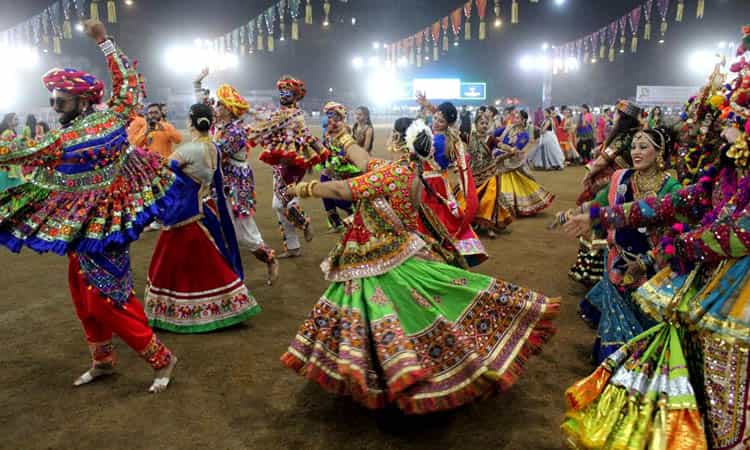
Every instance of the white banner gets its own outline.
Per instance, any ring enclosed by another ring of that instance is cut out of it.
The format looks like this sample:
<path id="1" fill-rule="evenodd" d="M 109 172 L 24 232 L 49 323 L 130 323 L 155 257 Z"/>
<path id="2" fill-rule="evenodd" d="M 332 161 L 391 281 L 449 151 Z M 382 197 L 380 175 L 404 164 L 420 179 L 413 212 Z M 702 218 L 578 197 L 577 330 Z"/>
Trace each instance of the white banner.
<path id="1" fill-rule="evenodd" d="M 647 86 L 637 85 L 636 102 L 642 105 L 674 105 L 683 104 L 689 100 L 689 98 L 697 94 L 700 88 L 696 86 Z"/>

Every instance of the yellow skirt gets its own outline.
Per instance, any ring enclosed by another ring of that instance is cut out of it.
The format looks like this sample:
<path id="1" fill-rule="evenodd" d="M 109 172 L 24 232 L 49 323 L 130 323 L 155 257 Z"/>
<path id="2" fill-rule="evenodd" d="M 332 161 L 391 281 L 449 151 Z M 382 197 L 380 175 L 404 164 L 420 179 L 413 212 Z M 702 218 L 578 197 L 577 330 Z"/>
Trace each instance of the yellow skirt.
<path id="1" fill-rule="evenodd" d="M 526 217 L 535 215 L 550 206 L 556 196 L 549 192 L 531 178 L 521 172 L 521 170 L 513 170 L 499 175 L 501 196 L 503 197 L 503 203 L 511 207 L 515 216 L 520 217 Z"/>
<path id="2" fill-rule="evenodd" d="M 481 228 L 489 230 L 498 231 L 505 229 L 514 219 L 513 212 L 509 205 L 504 202 L 504 198 L 500 193 L 498 189 L 499 185 L 499 176 L 493 176 L 477 188 L 477 193 L 479 201 L 477 214 L 474 223 Z"/>

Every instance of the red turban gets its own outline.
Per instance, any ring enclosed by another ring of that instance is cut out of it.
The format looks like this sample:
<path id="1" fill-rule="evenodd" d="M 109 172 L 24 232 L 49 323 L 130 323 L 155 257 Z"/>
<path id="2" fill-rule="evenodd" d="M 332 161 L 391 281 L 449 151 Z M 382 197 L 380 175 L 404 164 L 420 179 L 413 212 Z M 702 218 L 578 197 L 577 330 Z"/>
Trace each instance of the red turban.
<path id="1" fill-rule="evenodd" d="M 51 70 L 45 74 L 42 80 L 46 88 L 51 92 L 57 90 L 77 96 L 86 97 L 96 104 L 101 103 L 104 93 L 104 83 L 92 75 L 85 72 L 79 71 L 72 69 L 61 69 L 57 68 Z"/>
<path id="2" fill-rule="evenodd" d="M 298 100 L 302 100 L 306 94 L 306 90 L 305 83 L 301 80 L 296 79 L 290 76 L 285 76 L 278 80 L 277 85 L 277 90 L 288 90 L 295 93 Z"/>

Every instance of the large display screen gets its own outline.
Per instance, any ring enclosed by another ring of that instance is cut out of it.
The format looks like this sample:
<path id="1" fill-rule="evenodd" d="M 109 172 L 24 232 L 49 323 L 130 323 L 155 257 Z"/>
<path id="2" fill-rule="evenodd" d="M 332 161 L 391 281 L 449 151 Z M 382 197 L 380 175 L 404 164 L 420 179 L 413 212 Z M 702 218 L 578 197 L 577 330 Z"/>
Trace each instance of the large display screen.
<path id="1" fill-rule="evenodd" d="M 445 100 L 484 101 L 487 97 L 486 83 L 478 82 L 463 82 L 459 79 L 437 79 L 416 79 L 400 82 L 396 88 L 396 92 L 395 99 L 404 101 L 409 100 L 413 100 L 418 92 L 424 92 L 429 100 Z"/>

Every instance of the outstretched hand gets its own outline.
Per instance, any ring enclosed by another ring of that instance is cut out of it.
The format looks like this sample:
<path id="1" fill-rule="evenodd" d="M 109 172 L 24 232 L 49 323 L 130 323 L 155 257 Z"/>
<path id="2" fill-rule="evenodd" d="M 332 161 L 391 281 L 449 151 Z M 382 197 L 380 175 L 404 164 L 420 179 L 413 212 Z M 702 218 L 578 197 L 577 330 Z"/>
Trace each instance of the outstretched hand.
<path id="1" fill-rule="evenodd" d="M 416 94 L 416 100 L 419 105 L 423 107 L 425 107 L 429 105 L 429 101 L 426 96 L 426 93 L 423 91 L 417 91 Z"/>
<path id="2" fill-rule="evenodd" d="M 208 67 L 204 67 L 196 78 L 195 81 L 198 82 L 202 82 L 209 74 L 209 69 Z"/>
<path id="3" fill-rule="evenodd" d="M 563 229 L 565 233 L 572 237 L 576 237 L 583 236 L 587 235 L 591 233 L 591 219 L 589 214 L 579 214 L 569 218 L 567 222 L 563 225 Z"/>
<path id="4" fill-rule="evenodd" d="M 107 33 L 106 29 L 104 25 L 100 20 L 90 19 L 83 22 L 84 30 L 85 34 L 94 40 L 98 43 L 103 42 L 107 37 Z"/>

